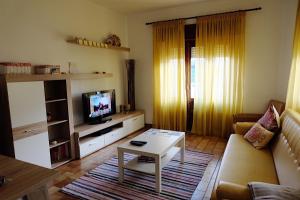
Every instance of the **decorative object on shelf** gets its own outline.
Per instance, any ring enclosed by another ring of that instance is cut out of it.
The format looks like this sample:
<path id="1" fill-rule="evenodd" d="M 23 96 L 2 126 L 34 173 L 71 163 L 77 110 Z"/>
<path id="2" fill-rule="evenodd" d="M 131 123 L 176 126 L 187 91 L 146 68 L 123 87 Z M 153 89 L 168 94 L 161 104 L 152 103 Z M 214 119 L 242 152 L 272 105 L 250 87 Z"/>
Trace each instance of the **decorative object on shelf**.
<path id="1" fill-rule="evenodd" d="M 60 66 L 58 65 L 38 65 L 40 66 L 35 66 L 35 73 L 38 74 L 60 74 Z"/>
<path id="2" fill-rule="evenodd" d="M 56 145 L 58 142 L 55 140 L 54 140 L 49 143 L 52 145 Z"/>
<path id="3" fill-rule="evenodd" d="M 88 45 L 88 40 L 84 39 L 83 40 L 83 45 L 89 46 Z"/>
<path id="4" fill-rule="evenodd" d="M 69 62 L 68 63 L 68 72 L 70 75 L 71 71 L 71 64 L 73 63 Z"/>
<path id="5" fill-rule="evenodd" d="M 69 153 L 68 146 L 65 145 L 67 144 L 59 146 L 56 148 L 51 149 L 50 154 L 51 158 L 51 162 L 53 163 L 60 162 L 68 158 L 69 158 Z"/>
<path id="6" fill-rule="evenodd" d="M 125 105 L 120 105 L 120 113 L 124 113 L 125 111 Z"/>
<path id="7" fill-rule="evenodd" d="M 30 63 L 26 63 L 8 62 L 1 62 L 0 65 L 0 74 L 31 74 L 32 72 L 32 64 Z"/>
<path id="8" fill-rule="evenodd" d="M 128 104 L 130 104 L 130 111 L 134 111 L 135 109 L 135 83 L 134 79 L 135 75 L 135 60 L 133 59 L 129 59 L 127 60 L 126 61 L 127 79 L 127 85 L 128 93 L 127 91 L 128 99 Z"/>
<path id="9" fill-rule="evenodd" d="M 139 156 L 138 158 L 138 162 L 151 163 L 155 163 L 155 159 L 153 157 L 145 156 Z"/>
<path id="10" fill-rule="evenodd" d="M 50 122 L 52 119 L 52 114 L 49 112 L 47 112 L 47 122 Z"/>
<path id="11" fill-rule="evenodd" d="M 112 34 L 108 36 L 104 41 L 105 44 L 109 46 L 119 47 L 121 46 L 121 42 L 119 37 L 117 35 L 113 34 Z"/>
<path id="12" fill-rule="evenodd" d="M 75 39 L 69 40 L 67 41 L 71 42 L 81 45 L 95 47 L 105 47 L 105 44 L 100 42 L 89 40 L 85 38 L 77 37 L 73 38 Z"/>
<path id="13" fill-rule="evenodd" d="M 131 106 L 132 105 L 129 104 L 125 105 L 125 110 L 127 114 L 131 109 Z"/>
<path id="14" fill-rule="evenodd" d="M 121 47 L 121 43 L 119 40 L 118 36 L 114 35 L 114 39 L 110 38 L 107 38 L 105 41 L 108 39 L 109 39 L 108 43 L 95 41 L 89 40 L 85 38 L 77 37 L 76 37 L 72 39 L 67 40 L 68 43 L 71 43 L 83 46 L 86 46 L 98 48 L 103 48 L 119 50 L 124 51 L 130 51 L 130 49 L 126 47 Z"/>
<path id="15" fill-rule="evenodd" d="M 130 111 L 131 105 L 130 104 L 126 104 L 124 105 L 120 105 L 120 113 L 126 114 Z"/>

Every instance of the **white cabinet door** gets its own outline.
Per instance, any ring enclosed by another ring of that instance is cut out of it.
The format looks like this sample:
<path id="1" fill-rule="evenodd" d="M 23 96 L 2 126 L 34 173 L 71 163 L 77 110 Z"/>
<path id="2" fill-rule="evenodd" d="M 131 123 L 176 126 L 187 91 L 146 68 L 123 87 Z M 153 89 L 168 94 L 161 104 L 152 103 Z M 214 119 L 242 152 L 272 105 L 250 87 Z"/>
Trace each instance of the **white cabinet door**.
<path id="1" fill-rule="evenodd" d="M 46 108 L 45 104 L 44 83 L 41 81 L 37 81 L 33 82 L 23 82 L 9 83 L 7 84 L 8 90 L 9 103 L 10 111 L 11 118 L 12 128 L 14 128 L 43 121 L 46 121 Z"/>
<path id="2" fill-rule="evenodd" d="M 124 128 L 127 135 L 144 127 L 144 114 L 128 119 L 123 122 L 123 124 Z"/>
<path id="3" fill-rule="evenodd" d="M 44 167 L 49 168 L 51 168 L 51 163 L 48 138 L 48 134 L 49 133 L 46 132 L 28 137 L 14 141 L 15 154 L 15 158 L 22 161 L 27 162 Z"/>

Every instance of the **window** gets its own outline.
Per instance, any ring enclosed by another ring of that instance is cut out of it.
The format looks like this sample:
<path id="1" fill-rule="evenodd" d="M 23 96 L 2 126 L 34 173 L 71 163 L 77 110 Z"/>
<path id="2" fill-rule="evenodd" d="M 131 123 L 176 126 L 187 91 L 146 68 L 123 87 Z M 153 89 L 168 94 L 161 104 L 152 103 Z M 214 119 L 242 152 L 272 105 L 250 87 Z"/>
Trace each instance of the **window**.
<path id="1" fill-rule="evenodd" d="M 195 53 L 195 47 L 192 47 L 191 50 L 190 71 L 190 97 L 193 98 L 195 97 L 196 87 L 197 83 L 196 85 L 196 61 L 197 59 Z"/>
<path id="2" fill-rule="evenodd" d="M 211 70 L 217 78 L 213 79 L 212 85 L 211 86 L 213 89 L 213 94 L 214 103 L 217 105 L 223 102 L 223 92 L 224 94 L 223 87 L 225 79 L 229 76 L 230 69 L 228 69 L 230 65 L 230 59 L 227 57 L 214 57 L 213 59 L 213 63 L 214 69 Z M 202 92 L 198 90 L 200 89 L 199 85 L 203 77 L 199 78 L 199 74 L 204 73 L 204 69 L 200 72 L 199 73 L 200 68 L 205 66 L 205 58 L 198 58 L 196 54 L 196 48 L 192 46 L 191 50 L 190 73 L 190 96 L 191 98 L 195 98 L 196 92 Z"/>

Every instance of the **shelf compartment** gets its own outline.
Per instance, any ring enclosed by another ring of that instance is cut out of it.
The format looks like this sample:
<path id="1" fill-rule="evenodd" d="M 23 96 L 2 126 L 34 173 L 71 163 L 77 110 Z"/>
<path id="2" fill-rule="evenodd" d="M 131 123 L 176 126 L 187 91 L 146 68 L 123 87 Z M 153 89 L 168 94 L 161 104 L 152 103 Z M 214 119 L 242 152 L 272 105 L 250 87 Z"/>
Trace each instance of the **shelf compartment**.
<path id="1" fill-rule="evenodd" d="M 45 98 L 46 100 L 50 99 L 66 99 L 67 97 L 66 91 L 67 91 L 66 85 L 66 81 L 64 80 L 57 80 L 55 81 L 44 81 L 45 93 Z"/>
<path id="2" fill-rule="evenodd" d="M 67 101 L 67 99 L 65 98 L 59 98 L 61 99 L 56 99 L 46 100 L 46 104 L 51 103 L 59 102 L 63 101 Z"/>
<path id="3" fill-rule="evenodd" d="M 63 101 L 63 100 L 61 101 L 56 101 L 56 103 L 46 103 L 46 106 L 47 116 L 50 115 L 51 117 L 49 123 L 56 121 L 60 121 L 67 120 L 69 118 L 68 113 L 68 104 L 67 100 Z"/>
<path id="4" fill-rule="evenodd" d="M 51 164 L 51 168 L 54 169 L 67 163 L 71 161 L 73 159 L 70 158 L 68 158 L 61 161 L 57 162 Z"/>
<path id="5" fill-rule="evenodd" d="M 54 120 L 56 121 L 51 121 L 47 122 L 48 128 L 50 126 L 57 125 L 63 123 L 68 122 L 68 120 Z"/>
<path id="6" fill-rule="evenodd" d="M 155 163 L 138 162 L 138 157 L 136 157 L 128 162 L 125 166 L 124 168 L 133 170 L 150 174 L 155 174 Z M 179 152 L 181 148 L 177 147 L 172 147 L 161 159 L 161 164 L 162 168 L 167 165 L 172 158 Z"/>
<path id="7" fill-rule="evenodd" d="M 58 167 L 59 166 L 71 160 L 70 143 L 68 142 L 60 145 L 55 148 L 51 148 L 50 150 L 51 164 L 52 168 Z"/>
<path id="8" fill-rule="evenodd" d="M 50 143 L 49 145 L 50 149 L 57 147 L 70 142 L 70 140 L 62 139 L 58 139 L 57 142 L 57 144 L 52 144 Z"/>
<path id="9" fill-rule="evenodd" d="M 48 126 L 48 135 L 49 141 L 55 141 L 53 140 L 59 141 L 70 140 L 69 131 L 69 121 L 62 123 L 51 126 Z"/>

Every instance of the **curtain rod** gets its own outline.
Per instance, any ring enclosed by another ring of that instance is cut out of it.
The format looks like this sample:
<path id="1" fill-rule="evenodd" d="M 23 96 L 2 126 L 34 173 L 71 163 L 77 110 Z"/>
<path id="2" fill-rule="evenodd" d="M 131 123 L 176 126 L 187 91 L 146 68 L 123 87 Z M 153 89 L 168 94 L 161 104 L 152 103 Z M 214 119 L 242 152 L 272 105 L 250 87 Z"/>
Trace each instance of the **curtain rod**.
<path id="1" fill-rule="evenodd" d="M 226 12 L 218 13 L 211 14 L 205 15 L 197 16 L 182 18 L 173 19 L 167 20 L 163 20 L 159 21 L 151 22 L 146 23 L 146 25 L 150 25 L 154 23 L 161 22 L 165 22 L 169 21 L 178 20 L 184 19 L 185 20 L 192 19 L 200 17 L 214 16 L 215 15 L 226 14 L 230 13 L 243 12 L 255 11 L 263 9 L 261 7 L 257 7 L 257 8 L 246 9 L 242 10 L 238 10 Z"/>

